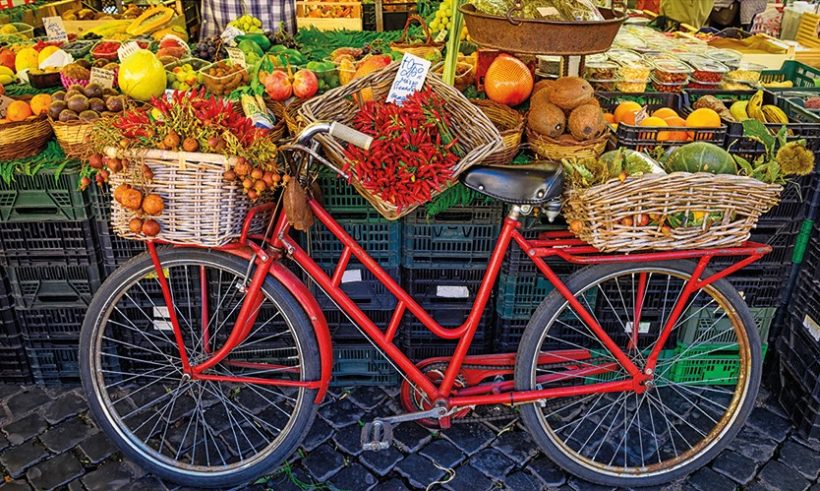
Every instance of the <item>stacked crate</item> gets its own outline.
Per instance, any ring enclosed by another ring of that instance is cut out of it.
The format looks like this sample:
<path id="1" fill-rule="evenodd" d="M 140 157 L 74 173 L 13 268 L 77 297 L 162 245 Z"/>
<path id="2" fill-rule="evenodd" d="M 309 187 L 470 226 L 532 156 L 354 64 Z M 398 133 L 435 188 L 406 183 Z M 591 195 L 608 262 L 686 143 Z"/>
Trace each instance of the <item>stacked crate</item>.
<path id="1" fill-rule="evenodd" d="M 110 208 L 112 199 L 110 187 L 106 184 L 102 186 L 93 185 L 88 190 L 95 236 L 97 236 L 101 252 L 101 265 L 104 276 L 107 276 L 128 260 L 146 250 L 144 243 L 140 241 L 125 239 L 115 234 L 110 224 Z"/>
<path id="2" fill-rule="evenodd" d="M 319 178 L 319 185 L 322 192 L 321 198 L 326 209 L 334 218 L 392 278 L 399 281 L 401 225 L 399 221 L 386 221 L 344 180 L 333 175 L 324 175 Z M 390 385 L 398 381 L 398 374 L 382 354 L 364 336 L 316 283 L 309 281 L 309 288 L 318 301 L 326 316 L 334 345 L 334 371 L 332 384 L 340 386 L 359 385 Z M 341 278 L 341 288 L 379 328 L 385 331 L 398 300 L 352 255 Z M 317 221 L 308 233 L 304 241 L 307 252 L 328 276 L 332 276 L 341 256 L 343 245 L 327 228 Z"/>
<path id="3" fill-rule="evenodd" d="M 503 207 L 497 203 L 473 205 L 469 207 L 454 207 L 429 219 L 423 206 L 405 217 L 402 244 L 402 265 L 403 287 L 442 327 L 451 328 L 463 325 L 475 300 L 489 260 L 497 241 L 503 214 Z M 401 347 L 413 361 L 440 356 L 451 356 L 458 341 L 447 341 L 437 337 L 411 314 L 407 313 L 400 329 Z M 496 297 L 492 294 L 474 336 L 470 355 L 490 352 L 494 320 L 493 306 Z"/>
<path id="4" fill-rule="evenodd" d="M 805 262 L 802 267 L 792 302 L 788 309 L 787 319 L 777 345 L 780 362 L 781 390 L 779 394 L 780 402 L 804 436 L 811 439 L 820 440 L 820 301 L 820 225 L 815 223 L 811 240 L 807 248 Z"/>
<path id="5" fill-rule="evenodd" d="M 99 266 L 99 253 L 88 201 L 79 187 L 79 164 L 71 162 L 61 171 L 45 169 L 33 176 L 16 176 L 11 184 L 0 186 L 0 265 L 5 272 L 4 286 L 0 286 L 0 297 L 5 295 L 7 300 L 0 299 L 0 317 L 4 317 L 3 325 L 2 356 L 13 356 L 21 363 L 24 356 L 34 382 L 46 384 L 78 381 L 78 347 L 79 333 L 88 305 L 102 278 Z M 10 380 L 28 378 L 21 365 L 17 374 L 10 374 Z M 10 370 L 4 359 L 0 364 L 4 374 Z M 9 310 L 13 310 L 13 324 L 9 323 Z"/>

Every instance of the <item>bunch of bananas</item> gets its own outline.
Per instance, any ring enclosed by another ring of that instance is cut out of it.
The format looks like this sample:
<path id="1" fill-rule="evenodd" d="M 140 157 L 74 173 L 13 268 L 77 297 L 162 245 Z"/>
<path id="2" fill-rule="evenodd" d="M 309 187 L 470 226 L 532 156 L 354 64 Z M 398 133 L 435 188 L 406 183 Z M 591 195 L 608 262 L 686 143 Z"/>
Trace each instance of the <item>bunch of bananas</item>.
<path id="1" fill-rule="evenodd" d="M 747 101 L 737 101 L 730 106 L 730 111 L 733 117 L 738 121 L 742 121 L 748 119 L 753 119 L 764 123 L 789 124 L 788 116 L 782 109 L 775 105 L 767 104 L 763 105 L 763 91 L 758 91 Z"/>
<path id="2" fill-rule="evenodd" d="M 442 31 L 447 31 L 450 27 L 451 19 L 453 12 L 454 4 L 454 0 L 445 0 L 441 2 L 433 20 L 429 22 L 429 27 L 434 37 Z M 459 36 L 462 41 L 468 40 L 468 35 L 466 25 L 464 25 Z"/>

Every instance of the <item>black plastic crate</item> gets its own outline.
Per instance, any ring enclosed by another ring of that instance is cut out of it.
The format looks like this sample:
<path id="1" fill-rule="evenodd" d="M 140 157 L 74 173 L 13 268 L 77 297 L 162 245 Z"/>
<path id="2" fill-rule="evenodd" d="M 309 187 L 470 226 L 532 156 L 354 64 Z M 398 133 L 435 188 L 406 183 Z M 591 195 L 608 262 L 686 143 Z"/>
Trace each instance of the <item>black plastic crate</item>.
<path id="1" fill-rule="evenodd" d="M 64 384 L 78 384 L 80 380 L 79 375 L 79 341 L 63 341 L 57 342 L 36 340 L 25 342 L 25 352 L 30 364 L 32 376 L 36 383 L 45 385 Z"/>
<path id="2" fill-rule="evenodd" d="M 397 384 L 399 380 L 398 373 L 380 351 L 369 344 L 357 344 L 353 345 L 334 345 L 334 364 L 331 385 L 339 387 L 360 386 L 388 386 Z"/>
<path id="3" fill-rule="evenodd" d="M 790 315 L 779 343 L 780 356 L 781 364 L 790 369 L 799 382 L 804 392 L 809 395 L 820 400 L 820 340 L 815 339 L 809 331 L 811 328 L 816 334 L 820 334 L 820 325 L 800 315 Z"/>
<path id="4" fill-rule="evenodd" d="M 95 264 L 86 266 L 80 265 L 65 265 L 43 264 L 32 266 L 17 266 L 7 268 L 11 287 L 17 309 L 59 308 L 66 307 L 87 307 L 91 300 L 94 293 L 99 287 L 101 282 L 99 266 Z"/>
<path id="5" fill-rule="evenodd" d="M 26 352 L 18 338 L 0 338 L 0 381 L 7 383 L 19 383 L 17 384 L 30 383 L 33 381 L 28 358 Z"/>
<path id="6" fill-rule="evenodd" d="M 347 219 L 338 221 L 348 234 L 375 260 L 384 268 L 394 268 L 399 266 L 401 237 L 401 224 L 380 218 L 366 218 L 364 219 Z M 307 242 L 308 246 L 307 251 L 316 262 L 337 262 L 344 248 L 343 244 L 326 228 L 320 224 L 316 224 L 308 234 Z"/>
<path id="7" fill-rule="evenodd" d="M 355 188 L 347 182 L 347 180 L 336 175 L 323 175 L 319 176 L 318 182 L 322 193 L 321 200 L 325 209 L 334 216 L 335 220 L 371 218 L 379 218 L 380 216 L 373 206 L 361 196 Z"/>
<path id="8" fill-rule="evenodd" d="M 106 182 L 102 186 L 94 184 L 88 188 L 89 200 L 91 212 L 91 216 L 94 220 L 99 221 L 109 222 L 111 214 L 110 209 L 112 198 L 110 187 Z"/>
<path id="9" fill-rule="evenodd" d="M 812 397 L 804 393 L 796 377 L 789 368 L 785 367 L 779 371 L 781 389 L 778 393 L 779 402 L 789 416 L 797 430 L 805 439 L 820 441 L 820 399 Z"/>
<path id="10" fill-rule="evenodd" d="M 455 207 L 428 219 L 425 209 L 421 208 L 405 217 L 402 250 L 402 265 L 407 268 L 416 269 L 445 268 L 484 269 L 497 242 L 502 220 L 503 206 L 497 203 L 468 207 Z"/>
<path id="11" fill-rule="evenodd" d="M 452 356 L 459 341 L 455 340 L 446 340 L 438 337 L 430 331 L 418 320 L 412 314 L 408 313 L 399 329 L 399 346 L 413 361 L 417 361 L 434 356 Z M 481 319 L 474 335 L 468 354 L 486 354 L 490 352 L 494 316 L 489 305 Z M 444 327 L 451 328 L 460 326 L 466 318 L 469 312 L 461 309 L 438 310 L 430 315 Z"/>
<path id="12" fill-rule="evenodd" d="M 0 344 L 4 339 L 8 339 L 19 335 L 19 331 L 14 312 L 14 302 L 11 291 L 11 287 L 8 281 L 4 268 L 0 268 Z"/>
<path id="13" fill-rule="evenodd" d="M 803 270 L 800 274 L 789 310 L 803 322 L 808 315 L 809 321 L 820 325 L 820 279 L 816 279 L 810 276 L 810 270 Z"/>
<path id="14" fill-rule="evenodd" d="M 499 353 L 514 352 L 518 350 L 519 345 L 521 338 L 530 319 L 507 319 L 497 315 L 494 333 L 494 337 L 492 345 L 494 351 Z"/>
<path id="15" fill-rule="evenodd" d="M 126 239 L 119 236 L 112 230 L 108 222 L 95 221 L 94 225 L 95 231 L 100 247 L 103 272 L 106 276 L 109 275 L 120 266 L 133 257 L 147 251 L 145 242 L 137 240 Z"/>
<path id="16" fill-rule="evenodd" d="M 341 288 L 361 309 L 390 309 L 396 306 L 397 300 L 377 278 L 363 265 L 357 261 L 351 260 L 342 276 Z M 310 289 L 323 309 L 330 309 L 335 308 L 335 304 L 314 281 L 310 281 Z M 385 268 L 386 273 L 400 283 L 400 267 Z M 319 264 L 328 275 L 332 277 L 336 264 L 319 262 Z"/>
<path id="17" fill-rule="evenodd" d="M 743 269 L 727 277 L 728 281 L 735 287 L 750 307 L 778 307 L 781 303 L 781 297 L 784 291 L 790 267 L 786 264 L 782 266 L 762 267 L 751 269 Z"/>
<path id="18" fill-rule="evenodd" d="M 78 221 L 90 218 L 90 208 L 86 197 L 79 187 L 79 166 L 65 168 L 60 172 L 50 169 L 43 169 L 34 176 L 14 175 L 14 181 L 9 185 L 0 183 L 0 221 L 7 222 L 62 221 Z"/>
<path id="19" fill-rule="evenodd" d="M 39 261 L 45 261 L 66 264 L 94 264 L 98 262 L 98 255 L 91 221 L 84 220 L 71 222 L 18 222 L 0 223 L 0 264 L 11 265 L 32 264 Z"/>
<path id="20" fill-rule="evenodd" d="M 461 269 L 405 269 L 402 273 L 404 288 L 420 305 L 434 315 L 441 309 L 467 309 L 471 308 L 477 296 L 485 271 L 481 270 Z M 491 305 L 492 295 L 488 304 Z"/>
<path id="21" fill-rule="evenodd" d="M 735 274 L 748 276 L 758 269 L 782 268 L 783 274 L 787 274 L 786 270 L 790 268 L 792 257 L 800 227 L 800 222 L 779 223 L 770 224 L 760 224 L 752 230 L 749 241 L 770 245 L 773 251 L 750 265 L 745 267 Z M 714 269 L 721 269 L 726 266 L 738 262 L 738 257 L 714 257 L 710 262 L 710 267 Z"/>
<path id="22" fill-rule="evenodd" d="M 324 314 L 328 323 L 328 327 L 334 342 L 351 342 L 349 341 L 361 342 L 365 340 L 364 334 L 338 309 L 325 309 Z M 394 310 L 364 310 L 364 313 L 384 332 L 386 330 Z"/>
<path id="23" fill-rule="evenodd" d="M 774 207 L 766 213 L 762 215 L 758 221 L 757 227 L 762 228 L 797 222 L 805 218 L 810 204 L 815 187 L 820 183 L 820 173 L 816 170 L 811 174 L 806 176 L 794 177 L 790 177 L 788 182 L 784 185 L 784 189 L 781 194 L 779 204 Z"/>
<path id="24" fill-rule="evenodd" d="M 22 336 L 29 340 L 61 340 L 78 342 L 82 325 L 87 312 L 87 308 L 64 308 L 50 307 L 50 308 L 27 310 L 17 310 L 16 315 L 17 323 Z"/>
<path id="25" fill-rule="evenodd" d="M 758 156 L 766 153 L 763 144 L 744 136 L 742 123 L 736 122 L 729 122 L 725 145 L 729 151 L 746 159 L 752 161 Z M 807 148 L 813 152 L 820 152 L 820 123 L 807 123 L 790 121 L 786 126 L 789 130 L 787 141 L 793 141 L 805 139 Z M 685 92 L 687 98 L 686 104 L 690 106 L 705 95 L 711 95 L 721 100 L 728 108 L 734 102 L 740 100 L 749 100 L 756 91 L 723 91 L 701 90 L 690 90 Z M 763 99 L 763 105 L 770 104 L 774 105 L 783 104 L 783 100 L 778 98 L 774 93 L 764 90 Z M 777 123 L 768 123 L 764 125 L 775 133 L 784 125 Z M 784 107 L 784 111 L 789 109 Z"/>

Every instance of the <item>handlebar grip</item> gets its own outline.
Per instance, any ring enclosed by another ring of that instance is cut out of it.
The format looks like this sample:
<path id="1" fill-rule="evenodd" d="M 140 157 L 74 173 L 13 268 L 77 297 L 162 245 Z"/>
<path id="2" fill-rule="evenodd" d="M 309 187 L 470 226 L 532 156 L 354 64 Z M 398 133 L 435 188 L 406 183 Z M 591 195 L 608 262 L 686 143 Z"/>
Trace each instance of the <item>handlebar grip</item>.
<path id="1" fill-rule="evenodd" d="M 334 121 L 331 125 L 329 133 L 332 136 L 356 146 L 364 150 L 369 150 L 374 138 L 367 135 L 345 125 Z"/>

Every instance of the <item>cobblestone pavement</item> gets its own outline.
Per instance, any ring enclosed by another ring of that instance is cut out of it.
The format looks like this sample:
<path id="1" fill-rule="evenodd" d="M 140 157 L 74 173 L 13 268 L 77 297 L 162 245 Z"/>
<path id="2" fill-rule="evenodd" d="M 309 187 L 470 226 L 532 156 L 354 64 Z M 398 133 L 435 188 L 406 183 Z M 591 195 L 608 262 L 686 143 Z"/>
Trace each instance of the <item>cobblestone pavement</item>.
<path id="1" fill-rule="evenodd" d="M 336 390 L 322 408 L 301 449 L 284 468 L 259 481 L 238 488 L 280 491 L 314 489 L 377 490 L 434 489 L 482 491 L 493 489 L 526 490 L 546 489 L 571 490 L 603 490 L 608 489 L 567 475 L 541 454 L 516 420 L 459 424 L 444 432 L 432 432 L 412 422 L 396 427 L 394 447 L 382 452 L 363 452 L 360 447 L 360 422 L 399 411 L 397 389 L 357 388 L 346 391 Z M 91 421 L 81 389 L 25 387 L 0 384 L 0 468 L 6 477 L 0 491 L 36 489 L 101 490 L 146 490 L 183 489 L 148 475 L 132 462 L 123 459 Z M 753 490 L 820 491 L 820 446 L 799 439 L 777 403 L 762 389 L 756 409 L 737 439 L 706 468 L 664 489 L 677 490 L 721 491 L 738 488 Z"/>

